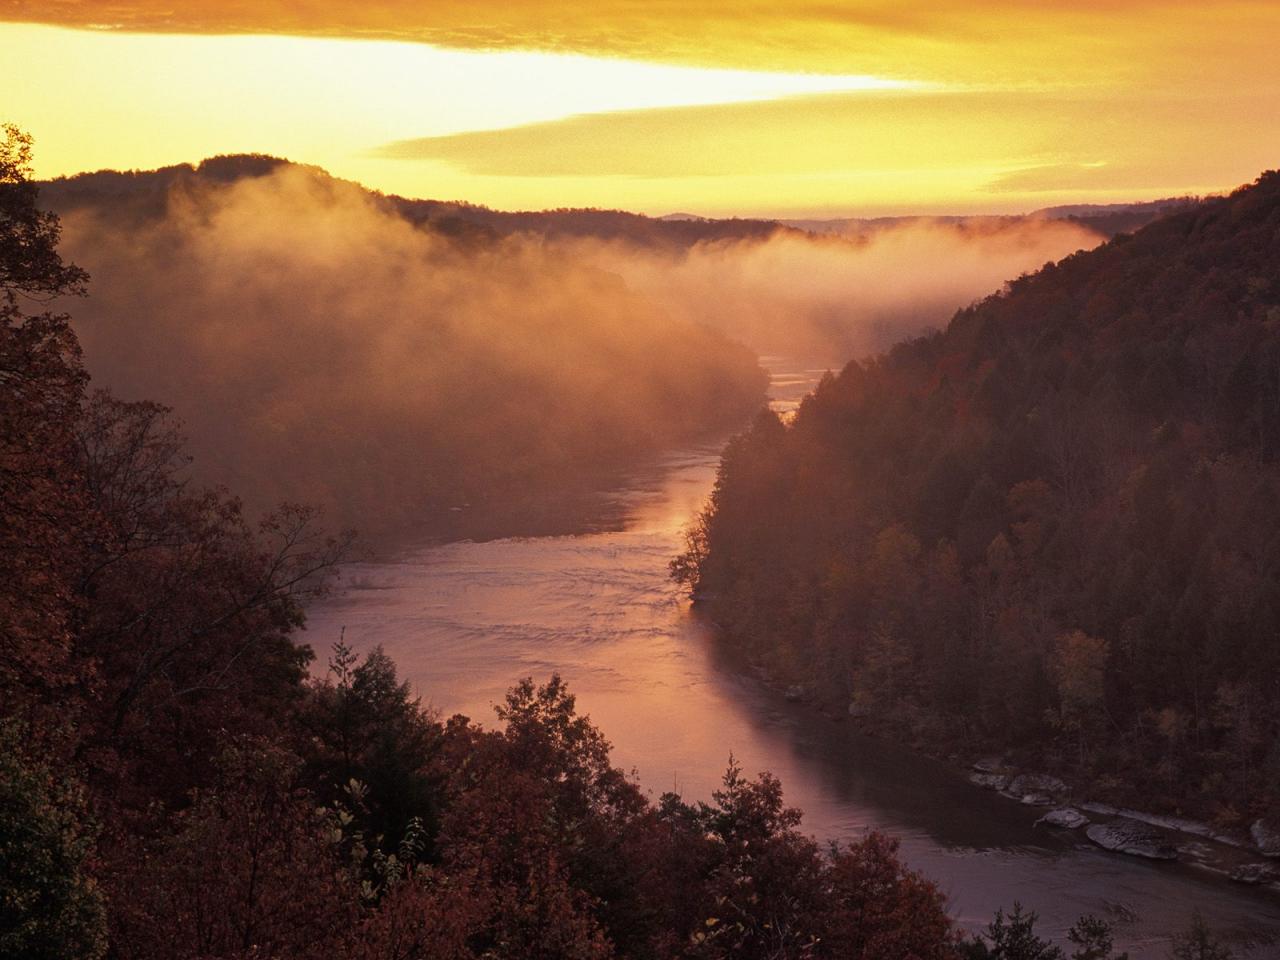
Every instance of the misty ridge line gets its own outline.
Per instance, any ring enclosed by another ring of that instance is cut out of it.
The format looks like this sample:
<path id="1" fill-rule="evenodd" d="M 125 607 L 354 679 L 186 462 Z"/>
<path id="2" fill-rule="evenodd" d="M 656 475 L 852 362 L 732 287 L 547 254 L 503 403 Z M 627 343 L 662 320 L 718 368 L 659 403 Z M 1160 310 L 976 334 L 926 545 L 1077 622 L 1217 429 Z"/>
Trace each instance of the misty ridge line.
<path id="1" fill-rule="evenodd" d="M 665 221 L 601 210 L 506 216 L 480 207 L 391 199 L 309 168 L 261 157 L 232 157 L 146 174 L 96 174 L 44 184 L 43 199 L 63 217 L 65 250 L 93 276 L 89 299 L 75 305 L 76 327 L 94 383 L 126 399 L 157 398 L 172 406 L 189 437 L 199 478 L 245 492 L 254 510 L 284 499 L 319 504 L 333 521 L 374 532 L 406 527 L 446 531 L 462 507 L 533 505 L 555 493 L 597 486 L 605 472 L 687 439 L 738 429 L 762 400 L 765 381 L 756 354 L 804 357 L 835 366 L 947 321 L 953 312 L 1013 278 L 1106 238 L 1078 221 L 1047 218 L 904 221 L 852 236 L 824 236 L 768 221 Z"/>
<path id="2" fill-rule="evenodd" d="M 251 507 L 259 510 L 283 499 L 320 505 L 333 521 L 375 533 L 405 526 L 441 527 L 459 507 L 511 501 L 535 504 L 545 491 L 589 485 L 593 476 L 677 440 L 736 424 L 761 401 L 765 379 L 750 352 L 707 329 L 669 319 L 599 270 L 561 260 L 521 237 L 483 244 L 415 226 L 370 192 L 301 167 L 283 166 L 250 176 L 180 178 L 122 194 L 84 196 L 62 204 L 65 249 L 93 270 L 92 295 L 76 307 L 77 327 L 94 380 L 125 398 L 157 397 L 172 405 L 185 426 L 200 478 L 244 491 Z"/>

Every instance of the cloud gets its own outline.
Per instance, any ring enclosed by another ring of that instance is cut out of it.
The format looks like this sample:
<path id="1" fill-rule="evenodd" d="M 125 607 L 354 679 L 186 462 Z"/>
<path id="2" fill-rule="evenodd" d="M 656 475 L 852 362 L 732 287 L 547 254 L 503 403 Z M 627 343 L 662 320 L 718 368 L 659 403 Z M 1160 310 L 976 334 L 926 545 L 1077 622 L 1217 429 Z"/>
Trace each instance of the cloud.
<path id="1" fill-rule="evenodd" d="M 794 97 L 768 102 L 598 113 L 530 125 L 397 142 L 380 148 L 376 154 L 387 158 L 447 161 L 473 174 L 492 176 L 767 176 L 837 171 L 952 168 L 1026 151 L 1034 134 L 1000 120 L 1007 103 L 992 96 L 901 92 Z"/>
<path id="2" fill-rule="evenodd" d="M 1212 191 L 1250 180 L 1280 157 L 1280 127 L 1259 126 L 1256 118 L 1273 111 L 1276 95 L 1240 92 L 1228 111 L 1214 97 L 1163 95 L 1117 104 L 1095 94 L 956 92 L 835 94 L 757 103 L 591 114 L 546 123 L 397 142 L 380 148 L 376 155 L 393 159 L 444 162 L 472 176 L 542 178 L 604 176 L 646 178 L 759 178 L 764 195 L 786 179 L 823 174 L 880 177 L 880 193 L 945 203 L 948 189 L 954 198 L 985 192 L 1001 198 L 1049 191 L 1065 196 L 1086 191 L 1108 197 Z M 864 195 L 872 184 L 846 186 Z"/>
<path id="3" fill-rule="evenodd" d="M 902 4 L 542 2 L 519 3 L 293 2 L 70 3 L 10 1 L 3 15 L 81 24 L 112 17 L 137 29 L 205 32 L 202 37 L 127 34 L 0 26 L 0 74 L 6 75 L 11 115 L 36 134 L 44 175 L 102 167 L 151 167 L 220 151 L 263 151 L 315 163 L 383 190 L 414 196 L 463 198 L 509 209 L 562 205 L 752 213 L 1016 210 L 1051 202 L 1126 200 L 1226 189 L 1275 164 L 1280 128 L 1261 121 L 1280 112 L 1280 60 L 1271 48 L 1280 23 L 1277 4 L 1149 2 Z M 928 89 L 736 102 L 795 93 L 794 83 L 840 84 L 847 75 L 911 80 Z M 749 67 L 750 85 L 704 69 L 673 71 L 658 85 L 653 63 Z M 580 72 L 531 63 L 528 48 L 575 53 Z M 343 42 L 214 34 L 252 30 L 367 39 Z M 462 54 L 427 44 L 481 46 L 490 52 Z M 35 71 L 28 64 L 36 55 L 60 69 Z M 424 43 L 386 43 L 367 38 L 392 36 Z"/>
<path id="4" fill-rule="evenodd" d="M 277 33 L 316 36 L 410 40 L 471 49 L 539 49 L 635 59 L 760 69 L 872 74 L 949 82 L 1032 83 L 1049 79 L 1092 82 L 1117 78 L 1136 62 L 1144 66 L 1183 41 L 1200 48 L 1202 59 L 1221 58 L 1223 42 L 1234 36 L 1236 51 L 1249 44 L 1265 57 L 1256 32 L 1265 22 L 1275 27 L 1275 12 L 1263 4 L 1228 2 L 1209 6 L 1172 0 L 1089 0 L 1080 3 L 948 0 L 913 6 L 890 0 L 774 2 L 767 0 L 692 0 L 682 3 L 637 3 L 632 0 L 497 0 L 478 5 L 470 0 L 376 0 L 318 0 L 305 4 L 275 0 L 11 0 L 0 8 L 0 16 L 13 21 L 141 31 L 213 33 Z"/>

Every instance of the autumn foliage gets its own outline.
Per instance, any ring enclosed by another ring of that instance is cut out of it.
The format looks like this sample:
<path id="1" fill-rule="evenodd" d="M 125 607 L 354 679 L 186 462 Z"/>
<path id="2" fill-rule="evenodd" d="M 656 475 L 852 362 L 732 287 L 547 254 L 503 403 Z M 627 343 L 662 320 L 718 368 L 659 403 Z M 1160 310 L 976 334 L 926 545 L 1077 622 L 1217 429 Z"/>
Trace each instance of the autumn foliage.
<path id="1" fill-rule="evenodd" d="M 1267 812 L 1280 798 L 1280 413 L 1280 174 L 1268 173 L 1256 183 L 1013 281 L 1005 290 L 957 313 L 946 328 L 826 377 L 788 425 L 767 412 L 725 451 L 712 503 L 690 533 L 688 552 L 673 567 L 737 648 L 869 723 L 939 750 L 1020 752 L 1027 765 L 1055 766 L 1088 791 L 1125 803 L 1166 806 L 1235 823 Z"/>
<path id="2" fill-rule="evenodd" d="M 733 764 L 711 804 L 651 798 L 610 762 L 609 745 L 558 679 L 514 686 L 491 729 L 461 717 L 442 719 L 418 702 L 380 650 L 361 657 L 339 642 L 323 680 L 308 674 L 313 652 L 296 638 L 305 602 L 323 587 L 348 542 L 316 534 L 309 511 L 289 506 L 254 524 L 233 496 L 190 483 L 181 440 L 163 407 L 89 392 L 67 316 L 43 309 L 45 298 L 80 293 L 86 278 L 57 255 L 58 221 L 39 211 L 29 177 L 29 140 L 11 127 L 0 149 L 0 658 L 0 958 L 439 960 L 483 958 L 943 958 L 955 943 L 939 890 L 901 865 L 892 842 L 877 835 L 826 851 L 803 835 L 774 778 L 747 779 Z"/>

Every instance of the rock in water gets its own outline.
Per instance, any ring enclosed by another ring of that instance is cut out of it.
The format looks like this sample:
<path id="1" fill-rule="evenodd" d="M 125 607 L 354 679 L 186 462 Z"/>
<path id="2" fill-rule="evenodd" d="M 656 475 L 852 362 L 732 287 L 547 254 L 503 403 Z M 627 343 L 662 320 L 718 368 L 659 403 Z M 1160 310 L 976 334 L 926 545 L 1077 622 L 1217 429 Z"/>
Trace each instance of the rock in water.
<path id="1" fill-rule="evenodd" d="M 1143 822 L 1124 818 L 1119 818 L 1106 823 L 1093 824 L 1085 831 L 1088 838 L 1105 849 L 1153 859 L 1172 860 L 1177 858 L 1177 849 L 1161 830 Z"/>
<path id="2" fill-rule="evenodd" d="M 1036 821 L 1035 826 L 1045 825 L 1067 829 L 1076 829 L 1088 823 L 1089 819 L 1082 813 L 1072 808 L 1057 808 L 1047 813 Z"/>
<path id="3" fill-rule="evenodd" d="M 987 757 L 976 761 L 972 765 L 972 769 L 980 773 L 991 774 L 999 774 L 1003 773 L 1007 770 L 1007 766 L 1002 758 L 996 757 Z"/>
<path id="4" fill-rule="evenodd" d="M 1016 797 L 1020 798 L 1030 795 L 1044 795 L 1051 798 L 1060 797 L 1065 797 L 1069 791 L 1067 785 L 1059 779 L 1051 776 L 1034 774 L 1022 774 L 1012 778 L 1007 787 L 1007 792 Z"/>
<path id="5" fill-rule="evenodd" d="M 1280 857 L 1280 824 L 1264 819 L 1258 819 L 1251 827 L 1251 835 L 1259 851 L 1264 855 L 1270 857 Z"/>
<path id="6" fill-rule="evenodd" d="M 1252 863 L 1239 866 L 1230 873 L 1230 879 L 1237 882 L 1254 885 L 1273 882 L 1278 879 L 1280 875 L 1272 865 L 1263 863 Z"/>
<path id="7" fill-rule="evenodd" d="M 972 783 L 980 787 L 993 790 L 1004 790 L 1008 783 L 1009 777 L 1003 774 L 979 772 L 971 772 L 968 779 Z"/>

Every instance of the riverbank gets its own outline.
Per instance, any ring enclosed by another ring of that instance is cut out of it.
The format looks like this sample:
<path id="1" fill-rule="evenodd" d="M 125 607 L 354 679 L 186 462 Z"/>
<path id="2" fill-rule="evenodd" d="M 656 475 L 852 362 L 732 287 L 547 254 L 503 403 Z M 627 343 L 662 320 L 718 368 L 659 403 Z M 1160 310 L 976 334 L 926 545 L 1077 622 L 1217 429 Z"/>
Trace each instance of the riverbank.
<path id="1" fill-rule="evenodd" d="M 384 559 L 352 565 L 341 589 L 309 611 L 307 634 L 320 652 L 341 635 L 359 652 L 382 646 L 422 698 L 445 714 L 461 713 L 484 722 L 512 683 L 522 677 L 564 676 L 579 706 L 611 738 L 615 765 L 630 771 L 653 797 L 672 789 L 690 802 L 711 799 L 730 753 L 748 774 L 770 770 L 783 784 L 784 800 L 804 812 L 803 829 L 825 843 L 855 841 L 872 829 L 899 838 L 903 860 L 940 884 L 955 922 L 968 932 L 982 930 L 998 908 L 1009 909 L 1016 899 L 1039 913 L 1042 934 L 1063 942 L 1068 928 L 1085 912 L 1107 918 L 1117 926 L 1116 945 L 1136 960 L 1167 960 L 1170 932 L 1184 928 L 1193 909 L 1232 941 L 1241 960 L 1270 960 L 1276 951 L 1262 943 L 1280 926 L 1280 897 L 1256 887 L 1227 884 L 1202 871 L 1107 853 L 1075 832 L 1037 829 L 1033 822 L 1046 811 L 982 791 L 969 782 L 960 764 L 901 749 L 887 731 L 863 737 L 867 724 L 850 718 L 846 704 L 829 704 L 830 718 L 760 683 L 745 665 L 726 661 L 705 619 L 691 613 L 687 597 L 668 577 L 668 562 L 681 549 L 683 531 L 713 489 L 722 443 L 671 450 L 609 493 L 602 514 L 610 519 L 576 536 L 523 537 L 516 534 L 417 544 Z M 822 370 L 770 362 L 776 374 L 772 403 L 784 411 L 798 402 Z"/>
<path id="2" fill-rule="evenodd" d="M 1121 856 L 1178 862 L 1221 879 L 1256 886 L 1280 895 L 1280 838 L 1263 819 L 1253 823 L 1217 824 L 1179 815 L 1151 811 L 1103 800 L 1085 781 L 1067 779 L 1080 772 L 1053 766 L 1030 767 L 1007 754 L 995 755 L 980 750 L 960 751 L 956 745 L 909 735 L 901 724 L 813 694 L 804 684 L 777 675 L 759 661 L 747 661 L 738 665 L 784 701 L 807 706 L 828 722 L 852 725 L 860 734 L 894 743 L 919 755 L 947 764 L 958 776 L 1004 800 L 1045 810 L 1035 824 L 1044 830 L 1078 832 L 1100 848 Z"/>

